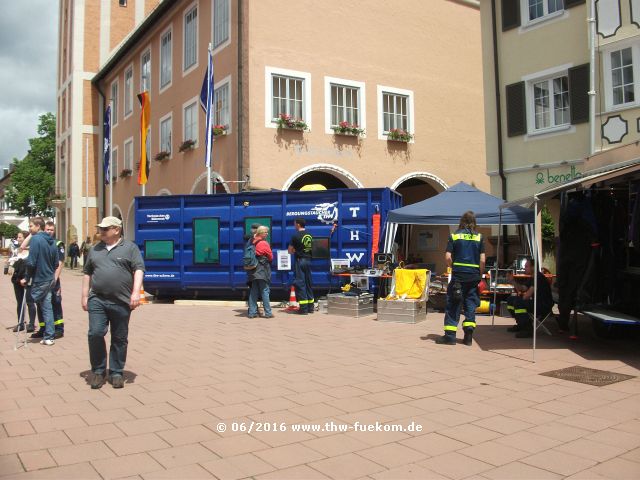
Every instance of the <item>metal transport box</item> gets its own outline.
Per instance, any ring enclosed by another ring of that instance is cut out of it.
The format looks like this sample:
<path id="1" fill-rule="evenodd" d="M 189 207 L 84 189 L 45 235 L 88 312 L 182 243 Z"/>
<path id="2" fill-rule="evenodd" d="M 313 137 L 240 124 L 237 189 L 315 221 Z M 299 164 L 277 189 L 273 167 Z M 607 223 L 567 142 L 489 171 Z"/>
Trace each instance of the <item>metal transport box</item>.
<path id="1" fill-rule="evenodd" d="M 288 298 L 293 278 L 293 270 L 277 270 L 277 251 L 286 251 L 289 241 L 295 232 L 294 219 L 300 216 L 306 220 L 306 229 L 314 238 L 314 255 L 311 268 L 315 296 L 332 289 L 331 259 L 346 259 L 353 265 L 372 266 L 372 238 L 378 238 L 378 249 L 382 248 L 387 212 L 402 206 L 402 196 L 388 188 L 336 189 L 321 191 L 252 191 L 233 194 L 148 196 L 135 198 L 135 218 L 124 230 L 135 233 L 135 241 L 144 256 L 146 269 L 144 280 L 145 291 L 155 295 L 177 298 L 238 298 L 247 292 L 247 276 L 242 260 L 247 234 L 253 222 L 270 228 L 268 240 L 274 253 L 272 266 L 271 293 L 273 298 Z M 374 219 L 379 214 L 380 236 L 374 235 Z M 331 233 L 334 224 L 338 227 Z"/>
<path id="2" fill-rule="evenodd" d="M 425 301 L 411 299 L 401 300 L 391 300 L 379 299 L 377 305 L 378 321 L 387 322 L 416 323 L 426 320 L 427 309 Z"/>
<path id="3" fill-rule="evenodd" d="M 332 314 L 357 318 L 368 315 L 372 315 L 374 312 L 374 298 L 373 294 L 362 294 L 358 296 L 348 296 L 341 293 L 336 293 L 327 295 L 328 301 L 328 314 Z"/>

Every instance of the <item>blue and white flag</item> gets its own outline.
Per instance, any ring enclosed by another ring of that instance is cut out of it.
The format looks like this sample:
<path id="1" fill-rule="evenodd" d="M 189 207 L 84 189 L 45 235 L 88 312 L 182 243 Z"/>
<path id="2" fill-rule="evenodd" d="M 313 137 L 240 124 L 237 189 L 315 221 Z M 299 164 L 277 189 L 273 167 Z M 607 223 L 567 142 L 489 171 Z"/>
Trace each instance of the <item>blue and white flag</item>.
<path id="1" fill-rule="evenodd" d="M 205 131 L 205 147 L 206 151 L 205 156 L 205 166 L 210 168 L 212 161 L 212 142 L 213 138 L 212 133 L 213 120 L 214 80 L 213 62 L 212 57 L 212 53 L 209 49 L 208 54 L 208 62 L 207 71 L 203 80 L 200 96 L 200 104 L 206 114 Z"/>
<path id="2" fill-rule="evenodd" d="M 104 160 L 103 164 L 104 168 L 104 180 L 105 184 L 109 184 L 111 175 L 110 174 L 110 161 L 111 139 L 111 107 L 112 106 L 108 105 L 105 111 L 104 118 L 104 149 L 103 147 L 104 155 Z"/>

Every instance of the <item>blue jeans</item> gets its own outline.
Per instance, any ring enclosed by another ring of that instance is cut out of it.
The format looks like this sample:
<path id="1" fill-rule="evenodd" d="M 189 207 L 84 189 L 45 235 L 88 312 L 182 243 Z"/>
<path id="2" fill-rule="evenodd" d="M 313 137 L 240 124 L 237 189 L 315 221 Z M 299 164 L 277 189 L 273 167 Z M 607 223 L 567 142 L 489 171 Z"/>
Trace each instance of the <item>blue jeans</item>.
<path id="1" fill-rule="evenodd" d="M 478 281 L 468 282 L 460 282 L 462 287 L 462 299 L 455 300 L 452 293 L 455 281 L 453 279 L 449 284 L 447 292 L 447 301 L 445 313 L 444 324 L 445 335 L 449 335 L 455 337 L 461 311 L 464 307 L 465 320 L 463 322 L 463 329 L 472 331 L 476 328 L 475 317 L 475 312 L 480 303 L 477 289 Z"/>
<path id="2" fill-rule="evenodd" d="M 51 290 L 53 286 L 53 282 L 40 282 L 38 283 L 34 283 L 31 287 L 31 295 L 38 308 L 38 315 L 41 321 L 41 328 L 44 323 L 44 331 L 43 340 L 54 340 L 54 322 L 53 311 L 51 301 Z"/>
<path id="3" fill-rule="evenodd" d="M 111 342 L 109 354 L 109 370 L 111 375 L 122 375 L 126 361 L 128 342 L 128 326 L 131 313 L 129 305 L 106 300 L 93 295 L 88 300 L 89 323 L 88 340 L 91 367 L 94 374 L 105 374 L 107 363 L 106 343 L 104 338 L 110 325 L 111 333 Z"/>
<path id="4" fill-rule="evenodd" d="M 249 310 L 248 312 L 249 316 L 253 316 L 257 315 L 257 302 L 260 297 L 262 297 L 265 316 L 271 316 L 272 312 L 270 304 L 270 284 L 264 280 L 253 280 L 251 284 L 251 289 L 249 293 Z"/>

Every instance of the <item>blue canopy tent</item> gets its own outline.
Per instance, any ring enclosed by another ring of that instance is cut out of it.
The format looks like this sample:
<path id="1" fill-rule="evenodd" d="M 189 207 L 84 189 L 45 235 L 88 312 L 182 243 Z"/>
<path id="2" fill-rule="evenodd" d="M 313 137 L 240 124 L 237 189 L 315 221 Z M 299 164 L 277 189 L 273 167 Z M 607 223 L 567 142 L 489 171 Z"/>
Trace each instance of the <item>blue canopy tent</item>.
<path id="1" fill-rule="evenodd" d="M 402 224 L 423 225 L 458 225 L 461 215 L 468 210 L 474 211 L 478 225 L 523 225 L 527 234 L 531 251 L 533 251 L 532 241 L 534 232 L 533 227 L 535 217 L 532 209 L 516 205 L 501 209 L 504 200 L 481 191 L 474 187 L 463 182 L 459 182 L 438 195 L 416 203 L 388 212 L 384 248 L 384 252 L 391 252 L 398 225 Z"/>
<path id="2" fill-rule="evenodd" d="M 510 205 L 505 208 L 504 200 L 479 190 L 472 186 L 463 182 L 459 182 L 438 195 L 416 203 L 390 211 L 387 216 L 387 221 L 384 248 L 384 252 L 391 252 L 397 229 L 399 224 L 424 225 L 450 225 L 457 226 L 463 213 L 470 210 L 474 212 L 477 224 L 486 226 L 495 225 L 523 225 L 531 252 L 537 253 L 535 246 L 535 222 L 536 212 L 532 209 L 523 207 L 519 205 Z M 500 234 L 498 240 L 497 250 L 500 250 Z M 494 292 L 494 304 L 497 298 Z"/>
<path id="3" fill-rule="evenodd" d="M 459 182 L 438 195 L 416 203 L 390 211 L 388 215 L 388 222 L 399 224 L 450 225 L 457 225 L 462 214 L 469 209 L 475 213 L 477 225 L 496 225 L 500 224 L 501 205 L 505 202 L 502 199 L 481 191 L 474 187 L 463 182 Z M 516 205 L 502 210 L 502 224 L 511 225 L 534 224 L 534 215 L 533 210 Z"/>

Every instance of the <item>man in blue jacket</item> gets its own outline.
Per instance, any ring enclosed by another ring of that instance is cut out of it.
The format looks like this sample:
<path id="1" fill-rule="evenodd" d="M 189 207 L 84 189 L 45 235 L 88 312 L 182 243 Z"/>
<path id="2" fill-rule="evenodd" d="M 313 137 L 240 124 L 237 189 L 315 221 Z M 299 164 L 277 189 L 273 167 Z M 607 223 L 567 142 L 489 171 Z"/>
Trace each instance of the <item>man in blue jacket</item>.
<path id="1" fill-rule="evenodd" d="M 42 313 L 45 325 L 44 336 L 40 343 L 47 346 L 54 345 L 54 324 L 51 300 L 51 292 L 54 285 L 54 276 L 58 263 L 59 255 L 53 238 L 44 232 L 45 222 L 41 217 L 36 217 L 30 220 L 29 229 L 32 237 L 30 242 L 29 255 L 26 260 L 27 268 L 27 274 L 25 279 L 21 280 L 21 285 L 31 284 L 31 295 L 38 308 Z"/>

